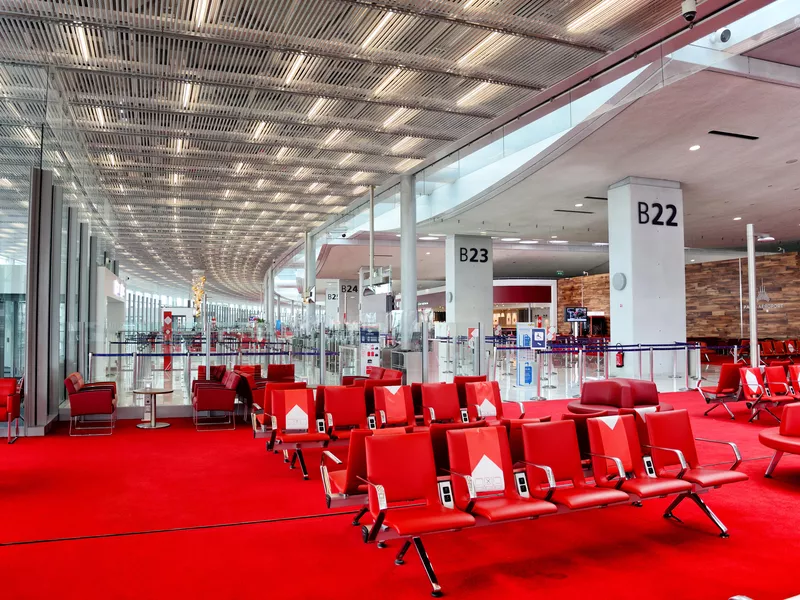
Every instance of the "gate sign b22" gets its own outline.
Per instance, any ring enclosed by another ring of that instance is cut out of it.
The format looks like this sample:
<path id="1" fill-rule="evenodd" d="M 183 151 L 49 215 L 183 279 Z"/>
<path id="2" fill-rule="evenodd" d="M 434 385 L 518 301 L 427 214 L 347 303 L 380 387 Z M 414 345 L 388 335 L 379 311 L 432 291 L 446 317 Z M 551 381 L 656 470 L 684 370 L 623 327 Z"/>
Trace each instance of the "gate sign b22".
<path id="1" fill-rule="evenodd" d="M 668 204 L 664 205 L 658 202 L 649 203 L 645 202 L 638 202 L 638 220 L 639 224 L 650 224 L 658 226 L 678 227 L 677 216 L 677 207 L 673 204 Z"/>

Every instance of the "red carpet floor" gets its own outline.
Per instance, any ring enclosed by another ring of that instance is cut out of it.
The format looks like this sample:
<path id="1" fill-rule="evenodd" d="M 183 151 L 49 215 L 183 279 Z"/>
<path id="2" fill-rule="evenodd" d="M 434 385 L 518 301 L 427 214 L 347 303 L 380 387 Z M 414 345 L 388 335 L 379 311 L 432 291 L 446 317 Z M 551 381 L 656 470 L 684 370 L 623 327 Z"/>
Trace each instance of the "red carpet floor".
<path id="1" fill-rule="evenodd" d="M 196 433 L 188 420 L 176 420 L 168 430 L 143 431 L 124 421 L 113 437 L 74 439 L 61 429 L 54 435 L 0 446 L 0 567 L 3 598 L 40 598 L 55 594 L 62 598 L 248 598 L 266 594 L 286 598 L 313 598 L 325 595 L 371 598 L 429 597 L 427 580 L 412 549 L 403 567 L 392 564 L 397 542 L 385 550 L 363 544 L 350 516 L 329 515 L 316 470 L 317 457 L 308 457 L 313 480 L 306 483 L 243 428 L 234 432 Z M 800 457 L 785 457 L 772 480 L 762 478 L 767 460 L 749 460 L 741 468 L 752 480 L 713 491 L 704 498 L 730 529 L 731 538 L 721 540 L 710 522 L 692 505 L 684 503 L 676 511 L 683 525 L 660 518 L 667 500 L 653 500 L 640 509 L 625 506 L 427 537 L 424 541 L 448 598 L 518 597 L 632 599 L 725 599 L 740 593 L 757 600 L 780 600 L 800 593 L 796 562 L 800 552 Z M 668 402 L 691 410 L 696 435 L 736 441 L 747 460 L 771 454 L 757 442 L 757 430 L 773 423 L 747 425 L 744 407 L 739 408 L 737 423 L 720 416 L 700 417 L 706 406 L 696 393 L 669 394 Z M 540 402 L 529 411 L 538 414 L 560 414 L 566 401 Z M 713 446 L 701 457 L 710 463 L 726 459 L 725 449 Z"/>

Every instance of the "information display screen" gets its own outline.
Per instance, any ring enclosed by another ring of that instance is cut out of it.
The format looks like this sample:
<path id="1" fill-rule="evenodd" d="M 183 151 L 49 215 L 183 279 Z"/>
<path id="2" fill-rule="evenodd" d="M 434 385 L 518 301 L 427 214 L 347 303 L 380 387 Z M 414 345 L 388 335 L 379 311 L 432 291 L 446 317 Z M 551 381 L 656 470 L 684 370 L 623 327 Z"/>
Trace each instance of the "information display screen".
<path id="1" fill-rule="evenodd" d="M 565 322 L 575 322 L 584 323 L 588 321 L 588 311 L 586 307 L 565 307 Z"/>

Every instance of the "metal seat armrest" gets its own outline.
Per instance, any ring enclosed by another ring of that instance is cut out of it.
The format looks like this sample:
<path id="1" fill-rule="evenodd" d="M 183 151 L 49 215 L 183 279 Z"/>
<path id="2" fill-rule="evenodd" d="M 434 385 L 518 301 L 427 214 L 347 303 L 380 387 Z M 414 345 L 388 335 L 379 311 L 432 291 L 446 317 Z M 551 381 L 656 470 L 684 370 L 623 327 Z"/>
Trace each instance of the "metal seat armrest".
<path id="1" fill-rule="evenodd" d="M 705 438 L 695 438 L 696 441 L 719 444 L 728 445 L 731 449 L 734 455 L 735 461 L 729 470 L 736 470 L 743 460 L 740 452 L 737 445 L 733 442 L 720 440 L 716 440 Z"/>
<path id="2" fill-rule="evenodd" d="M 378 412 L 380 416 L 380 419 L 382 427 L 385 427 L 387 425 L 385 411 L 379 408 Z"/>
<path id="3" fill-rule="evenodd" d="M 475 490 L 473 478 L 469 475 L 462 474 L 448 469 L 444 469 L 449 473 L 456 476 L 461 477 L 465 482 L 467 486 L 469 495 L 469 500 L 468 504 L 465 509 L 466 512 L 470 512 L 474 506 L 475 501 L 477 498 L 477 494 Z"/>
<path id="4" fill-rule="evenodd" d="M 774 383 L 769 383 L 770 387 L 775 386 L 782 385 L 784 388 L 783 394 L 785 395 L 789 393 L 791 388 L 790 387 L 788 383 L 784 382 L 776 382 Z"/>
<path id="5" fill-rule="evenodd" d="M 650 445 L 642 445 L 647 448 L 669 452 L 671 452 L 675 454 L 680 462 L 681 468 L 680 472 L 677 474 L 677 478 L 682 478 L 685 473 L 689 468 L 689 466 L 682 451 L 676 449 L 656 446 Z"/>
<path id="6" fill-rule="evenodd" d="M 383 486 L 369 481 L 368 479 L 358 476 L 357 475 L 357 479 L 365 483 L 374 489 L 376 493 L 378 501 L 379 507 L 379 511 L 383 512 L 388 509 L 388 504 L 386 499 L 385 490 Z"/>
<path id="7" fill-rule="evenodd" d="M 617 457 L 596 453 L 590 452 L 589 455 L 595 457 L 607 459 L 613 461 L 617 469 L 620 482 L 626 480 L 627 478 L 621 459 Z"/>
<path id="8" fill-rule="evenodd" d="M 326 458 L 332 462 L 336 465 L 340 465 L 343 464 L 343 461 L 334 455 L 331 451 L 327 450 L 323 450 L 321 454 L 321 465 L 324 465 Z"/>
<path id="9" fill-rule="evenodd" d="M 517 464 L 523 464 L 527 466 L 536 468 L 541 470 L 545 472 L 547 478 L 548 486 L 548 491 L 544 499 L 544 500 L 549 501 L 552 495 L 556 488 L 556 483 L 554 475 L 552 468 L 546 465 L 541 465 L 533 463 L 528 462 L 523 460 L 518 462 Z"/>
<path id="10" fill-rule="evenodd" d="M 429 413 L 431 422 L 435 422 L 436 417 L 435 416 L 435 412 L 433 408 L 431 407 L 424 407 Z"/>

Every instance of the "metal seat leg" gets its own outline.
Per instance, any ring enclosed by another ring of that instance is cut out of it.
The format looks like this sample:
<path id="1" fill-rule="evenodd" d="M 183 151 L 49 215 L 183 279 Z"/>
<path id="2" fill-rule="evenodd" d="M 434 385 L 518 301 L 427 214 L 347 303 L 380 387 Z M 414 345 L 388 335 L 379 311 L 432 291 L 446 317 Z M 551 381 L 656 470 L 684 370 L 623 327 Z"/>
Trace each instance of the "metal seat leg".
<path id="1" fill-rule="evenodd" d="M 427 575 L 432 587 L 431 595 L 434 597 L 441 597 L 443 593 L 434 572 L 426 551 L 423 545 L 422 540 L 418 537 L 414 537 L 413 542 Z"/>
<path id="2" fill-rule="evenodd" d="M 783 451 L 776 451 L 771 460 L 769 464 L 765 473 L 765 478 L 771 478 L 773 472 L 784 453 Z"/>
<path id="3" fill-rule="evenodd" d="M 309 475 L 304 458 L 303 453 L 301 449 L 297 449 L 295 453 L 299 463 L 304 480 L 309 480 Z"/>
<path id="4" fill-rule="evenodd" d="M 711 510 L 705 502 L 695 493 L 691 493 L 689 497 L 694 501 L 707 517 L 709 517 L 720 530 L 720 537 L 725 538 L 729 537 L 728 531 L 724 524 L 720 520 Z"/>
<path id="5" fill-rule="evenodd" d="M 358 526 L 359 524 L 360 519 L 365 515 L 368 510 L 368 506 L 363 506 L 358 512 L 354 518 L 352 522 L 353 527 L 354 526 Z"/>
<path id="6" fill-rule="evenodd" d="M 676 497 L 666 510 L 663 515 L 664 518 L 676 520 L 678 522 L 683 522 L 673 514 L 674 509 L 689 495 L 687 492 Z"/>
<path id="7" fill-rule="evenodd" d="M 411 540 L 406 540 L 403 545 L 401 549 L 398 553 L 395 560 L 395 565 L 399 566 L 404 564 L 404 557 L 411 544 Z"/>

